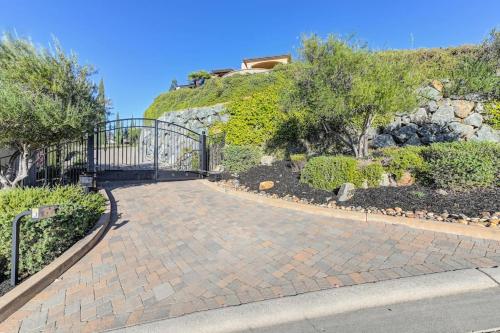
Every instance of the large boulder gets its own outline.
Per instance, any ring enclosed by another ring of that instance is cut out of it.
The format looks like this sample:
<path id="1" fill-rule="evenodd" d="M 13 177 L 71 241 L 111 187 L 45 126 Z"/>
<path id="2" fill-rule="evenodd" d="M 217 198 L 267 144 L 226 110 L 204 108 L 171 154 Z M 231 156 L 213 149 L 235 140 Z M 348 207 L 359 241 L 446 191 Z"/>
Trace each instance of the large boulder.
<path id="1" fill-rule="evenodd" d="M 437 142 L 437 136 L 442 130 L 442 126 L 435 124 L 430 123 L 432 124 L 426 124 L 420 127 L 417 131 L 417 132 L 420 136 L 421 142 L 425 144 L 429 144 L 435 142 Z"/>
<path id="2" fill-rule="evenodd" d="M 354 194 L 355 189 L 355 185 L 351 183 L 346 183 L 342 184 L 337 194 L 337 201 L 341 202 L 348 201 Z"/>
<path id="3" fill-rule="evenodd" d="M 442 82 L 438 80 L 432 80 L 431 84 L 430 85 L 435 89 L 441 93 L 443 92 L 443 90 L 444 86 Z"/>
<path id="4" fill-rule="evenodd" d="M 427 100 L 432 100 L 437 101 L 443 98 L 442 93 L 438 90 L 433 87 L 429 86 L 427 86 L 417 90 L 417 94 Z"/>
<path id="5" fill-rule="evenodd" d="M 381 134 L 376 136 L 375 136 L 371 143 L 372 147 L 377 148 L 382 148 L 386 147 L 395 146 L 396 144 L 391 134 Z"/>
<path id="6" fill-rule="evenodd" d="M 418 110 L 410 115 L 409 117 L 411 122 L 416 124 L 420 124 L 425 123 L 428 119 L 428 117 L 427 112 L 425 108 L 418 108 Z"/>
<path id="7" fill-rule="evenodd" d="M 463 100 L 455 100 L 451 102 L 454 109 L 456 117 L 461 118 L 466 118 L 471 113 L 474 108 L 474 102 Z"/>
<path id="8" fill-rule="evenodd" d="M 474 113 L 465 118 L 464 120 L 464 124 L 476 127 L 481 127 L 481 126 L 483 122 L 483 117 L 478 113 Z"/>
<path id="9" fill-rule="evenodd" d="M 415 136 L 417 132 L 418 126 L 412 123 L 402 127 L 395 131 L 394 131 L 393 135 L 398 143 L 405 143 L 409 139 L 414 136 Z"/>
<path id="10" fill-rule="evenodd" d="M 396 116 L 394 120 L 385 127 L 385 133 L 391 133 L 396 130 L 400 128 L 402 125 L 401 117 L 397 116 Z"/>
<path id="11" fill-rule="evenodd" d="M 457 122 L 453 122 L 448 125 L 451 132 L 455 134 L 459 137 L 468 139 L 472 137 L 474 134 L 474 127 L 470 125 L 464 124 Z"/>
<path id="12" fill-rule="evenodd" d="M 472 140 L 483 141 L 500 142 L 500 136 L 498 132 L 487 125 L 483 125 L 476 133 L 471 139 Z"/>
<path id="13" fill-rule="evenodd" d="M 438 107 L 439 107 L 436 101 L 429 101 L 427 104 L 427 105 L 429 112 L 433 113 L 433 112 L 437 111 Z"/>
<path id="14" fill-rule="evenodd" d="M 265 155 L 261 157 L 260 164 L 266 166 L 271 166 L 275 161 L 275 157 L 271 155 Z"/>
<path id="15" fill-rule="evenodd" d="M 409 186 L 415 183 L 415 179 L 410 172 L 406 171 L 405 171 L 401 177 L 397 182 L 397 185 L 400 186 Z"/>
<path id="16" fill-rule="evenodd" d="M 415 133 L 409 138 L 408 139 L 404 144 L 404 146 L 412 145 L 413 146 L 421 145 L 422 143 L 418 135 Z"/>
<path id="17" fill-rule="evenodd" d="M 440 125 L 445 125 L 453 121 L 455 117 L 454 109 L 452 106 L 444 105 L 439 107 L 437 111 L 433 114 L 431 118 L 431 122 Z"/>

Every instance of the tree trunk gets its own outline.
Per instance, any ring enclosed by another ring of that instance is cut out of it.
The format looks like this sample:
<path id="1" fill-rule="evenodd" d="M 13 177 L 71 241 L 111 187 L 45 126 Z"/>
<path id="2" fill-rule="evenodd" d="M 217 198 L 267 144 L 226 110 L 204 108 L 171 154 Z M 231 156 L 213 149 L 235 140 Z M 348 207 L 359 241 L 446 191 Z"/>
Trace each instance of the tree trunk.
<path id="1" fill-rule="evenodd" d="M 28 175 L 29 170 L 31 165 L 31 155 L 29 147 L 27 144 L 23 144 L 20 148 L 20 152 L 16 176 L 12 181 L 8 174 L 0 173 L 0 182 L 4 188 L 2 189 L 16 188 Z"/>
<path id="2" fill-rule="evenodd" d="M 358 154 L 356 157 L 360 158 L 364 158 L 368 156 L 368 130 L 371 128 L 371 124 L 373 120 L 373 115 L 370 111 L 366 116 L 363 124 L 363 128 L 361 134 L 358 139 Z"/>
<path id="3" fill-rule="evenodd" d="M 313 149 L 311 143 L 306 139 L 299 139 L 300 143 L 303 145 L 306 150 L 306 155 L 309 156 L 313 154 Z"/>

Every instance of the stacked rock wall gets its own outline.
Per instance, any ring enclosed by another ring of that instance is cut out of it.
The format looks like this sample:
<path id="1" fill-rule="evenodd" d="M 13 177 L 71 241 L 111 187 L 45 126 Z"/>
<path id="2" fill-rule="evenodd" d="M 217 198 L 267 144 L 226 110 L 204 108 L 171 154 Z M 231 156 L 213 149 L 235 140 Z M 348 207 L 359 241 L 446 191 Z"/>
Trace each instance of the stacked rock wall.
<path id="1" fill-rule="evenodd" d="M 226 112 L 225 105 L 221 103 L 211 106 L 188 109 L 166 113 L 159 118 L 160 120 L 176 124 L 190 129 L 198 133 L 203 131 L 207 131 L 209 126 L 217 122 L 227 122 L 229 116 Z"/>
<path id="2" fill-rule="evenodd" d="M 456 97 L 444 98 L 439 88 L 443 86 L 437 85 L 423 88 L 419 92 L 422 98 L 422 102 L 419 108 L 412 113 L 404 113 L 396 115 L 395 120 L 379 133 L 372 136 L 371 147 L 378 148 L 399 145 L 415 145 L 428 144 L 436 142 L 446 142 L 458 140 L 472 140 L 500 142 L 500 133 L 485 123 L 484 99 L 477 95 L 470 95 L 463 97 Z"/>

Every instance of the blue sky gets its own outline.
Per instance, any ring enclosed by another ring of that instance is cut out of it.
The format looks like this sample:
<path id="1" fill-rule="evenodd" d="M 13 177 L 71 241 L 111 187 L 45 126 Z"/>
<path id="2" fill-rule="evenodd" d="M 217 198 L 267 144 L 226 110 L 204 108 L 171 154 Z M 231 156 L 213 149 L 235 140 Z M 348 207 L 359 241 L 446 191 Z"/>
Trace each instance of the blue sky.
<path id="1" fill-rule="evenodd" d="M 73 50 L 78 54 L 81 62 L 94 64 L 100 72 L 94 79 L 104 78 L 108 97 L 112 99 L 114 108 L 111 112 L 119 112 L 121 117 L 140 116 L 158 94 L 168 89 L 172 77 L 183 83 L 188 73 L 193 70 L 238 67 L 242 58 L 296 52 L 302 32 L 323 34 L 334 33 L 347 35 L 353 33 L 374 48 L 438 47 L 480 42 L 493 27 L 500 27 L 500 0 L 384 1 L 296 1 L 292 0 L 256 1 L 247 0 L 191 1 L 63 0 L 0 0 L 0 31 L 15 31 L 20 36 L 30 36 L 35 43 L 47 45 L 55 35 L 66 50 Z"/>

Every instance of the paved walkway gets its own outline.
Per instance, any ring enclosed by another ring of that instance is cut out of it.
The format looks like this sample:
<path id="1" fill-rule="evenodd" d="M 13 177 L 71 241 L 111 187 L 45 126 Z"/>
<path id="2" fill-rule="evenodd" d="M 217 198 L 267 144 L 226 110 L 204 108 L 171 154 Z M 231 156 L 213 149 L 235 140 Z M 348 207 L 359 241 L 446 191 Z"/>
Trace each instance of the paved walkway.
<path id="1" fill-rule="evenodd" d="M 0 332 L 80 332 L 93 332 L 161 319 L 175 317 L 194 312 L 331 288 L 465 268 L 494 266 L 500 264 L 500 242 L 476 239 L 412 229 L 404 226 L 379 223 L 367 223 L 339 220 L 259 204 L 214 191 L 195 181 L 117 187 L 111 190 L 117 205 L 118 217 L 104 238 L 90 253 L 16 313 L 0 325 Z"/>

